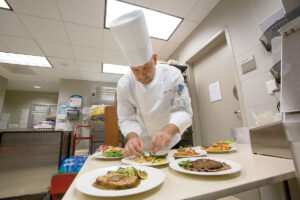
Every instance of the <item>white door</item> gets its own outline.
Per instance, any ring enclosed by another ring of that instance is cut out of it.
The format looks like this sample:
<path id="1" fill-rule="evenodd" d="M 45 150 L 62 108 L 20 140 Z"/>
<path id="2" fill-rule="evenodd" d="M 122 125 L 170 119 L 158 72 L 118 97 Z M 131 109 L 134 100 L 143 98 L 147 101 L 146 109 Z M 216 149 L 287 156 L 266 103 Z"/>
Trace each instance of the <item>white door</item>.
<path id="1" fill-rule="evenodd" d="M 196 94 L 192 100 L 197 101 L 199 117 L 200 131 L 201 135 L 199 139 L 202 144 L 211 144 L 217 141 L 231 139 L 230 130 L 233 127 L 238 127 L 242 126 L 242 119 L 240 111 L 239 101 L 233 96 L 233 91 L 236 83 L 235 78 L 234 67 L 236 67 L 232 53 L 227 44 L 225 36 L 223 39 L 216 42 L 203 53 L 197 57 L 189 64 L 193 68 Z M 214 102 L 210 101 L 209 85 L 219 80 L 222 99 Z M 198 120 L 195 118 L 194 123 Z"/>

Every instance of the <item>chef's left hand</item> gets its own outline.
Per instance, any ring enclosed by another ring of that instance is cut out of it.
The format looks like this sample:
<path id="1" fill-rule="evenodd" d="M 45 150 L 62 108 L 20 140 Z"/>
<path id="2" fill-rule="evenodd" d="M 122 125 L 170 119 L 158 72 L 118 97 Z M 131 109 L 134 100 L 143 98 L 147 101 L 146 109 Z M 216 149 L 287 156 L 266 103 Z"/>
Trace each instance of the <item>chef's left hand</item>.
<path id="1" fill-rule="evenodd" d="M 152 138 L 151 145 L 150 147 L 153 154 L 155 154 L 157 151 L 162 149 L 168 147 L 172 138 L 179 130 L 176 125 L 171 124 L 169 124 L 161 130 L 155 133 L 153 137 Z"/>

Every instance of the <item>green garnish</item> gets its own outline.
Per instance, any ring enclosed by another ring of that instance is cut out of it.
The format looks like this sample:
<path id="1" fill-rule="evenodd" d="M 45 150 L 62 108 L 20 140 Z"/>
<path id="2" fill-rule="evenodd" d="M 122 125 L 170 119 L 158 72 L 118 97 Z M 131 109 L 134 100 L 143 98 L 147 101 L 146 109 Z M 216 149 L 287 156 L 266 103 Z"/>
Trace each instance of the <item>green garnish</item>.
<path id="1" fill-rule="evenodd" d="M 192 162 L 190 161 L 182 161 L 178 163 L 179 165 L 179 166 L 183 167 L 192 166 Z"/>
<path id="2" fill-rule="evenodd" d="M 108 152 L 104 151 L 103 154 L 109 157 L 118 157 L 122 156 L 122 152 Z"/>
<path id="3" fill-rule="evenodd" d="M 233 142 L 230 140 L 228 140 L 224 141 L 227 143 L 229 147 L 231 147 Z"/>

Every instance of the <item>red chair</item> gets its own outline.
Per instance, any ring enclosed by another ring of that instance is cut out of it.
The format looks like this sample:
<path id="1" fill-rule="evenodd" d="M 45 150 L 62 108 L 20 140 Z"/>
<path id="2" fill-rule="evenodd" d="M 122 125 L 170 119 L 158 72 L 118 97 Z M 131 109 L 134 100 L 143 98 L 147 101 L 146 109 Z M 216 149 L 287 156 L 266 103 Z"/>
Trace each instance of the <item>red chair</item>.
<path id="1" fill-rule="evenodd" d="M 48 188 L 50 195 L 51 193 L 52 199 L 53 200 L 57 200 L 62 199 L 58 197 L 60 196 L 61 198 L 63 195 L 68 189 L 72 183 L 75 178 L 77 174 L 78 173 L 64 173 L 62 174 L 58 173 L 54 175 L 53 174 L 51 181 L 51 186 L 49 187 Z"/>

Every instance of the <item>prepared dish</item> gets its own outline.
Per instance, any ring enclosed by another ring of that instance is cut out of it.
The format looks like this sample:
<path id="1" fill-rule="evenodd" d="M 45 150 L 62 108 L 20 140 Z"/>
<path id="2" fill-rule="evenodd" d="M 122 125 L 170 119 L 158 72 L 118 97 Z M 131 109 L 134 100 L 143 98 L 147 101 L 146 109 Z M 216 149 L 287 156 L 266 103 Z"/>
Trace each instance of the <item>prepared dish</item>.
<path id="1" fill-rule="evenodd" d="M 115 147 L 106 145 L 101 145 L 98 150 L 99 151 L 101 152 L 103 156 L 108 157 L 119 157 L 123 156 L 122 151 L 123 153 L 123 148 L 119 147 Z"/>
<path id="2" fill-rule="evenodd" d="M 229 169 L 231 169 L 230 165 L 228 165 L 224 162 L 220 162 L 215 160 L 209 159 L 199 159 L 192 161 L 188 160 L 186 161 L 182 161 L 177 164 L 181 167 L 182 167 L 187 170 L 203 172 L 214 172 L 221 171 Z"/>
<path id="3" fill-rule="evenodd" d="M 212 145 L 205 145 L 201 146 L 201 149 L 208 151 L 223 151 L 230 150 L 232 147 L 232 141 L 230 140 L 225 140 L 227 141 L 223 141 L 217 142 Z"/>
<path id="4" fill-rule="evenodd" d="M 146 152 L 148 153 L 144 153 L 140 156 L 142 157 L 137 157 L 130 160 L 137 163 L 159 163 L 166 162 L 167 158 L 167 155 L 169 154 L 159 155 L 154 155 L 150 152 Z"/>
<path id="5" fill-rule="evenodd" d="M 184 157 L 193 156 L 197 156 L 201 154 L 197 152 L 190 147 L 191 148 L 187 148 L 179 147 L 181 148 L 177 149 L 177 152 L 173 154 L 173 156 L 178 157 Z"/>
<path id="6" fill-rule="evenodd" d="M 133 167 L 129 167 L 125 168 L 120 167 L 115 171 L 110 171 L 105 175 L 97 177 L 95 182 L 93 183 L 93 187 L 94 187 L 105 190 L 118 190 L 129 189 L 137 187 L 140 183 L 141 180 L 144 180 L 148 178 L 148 176 L 147 172 L 139 170 Z"/>

